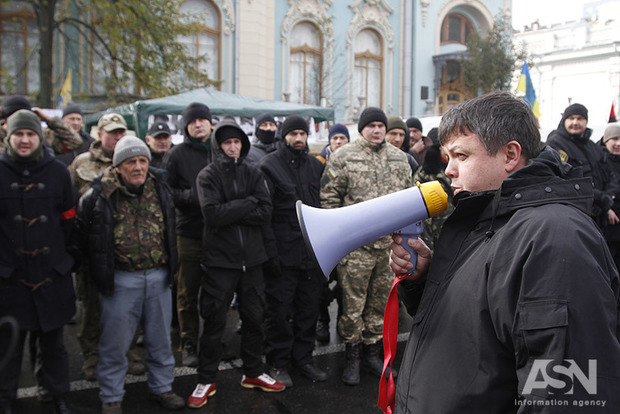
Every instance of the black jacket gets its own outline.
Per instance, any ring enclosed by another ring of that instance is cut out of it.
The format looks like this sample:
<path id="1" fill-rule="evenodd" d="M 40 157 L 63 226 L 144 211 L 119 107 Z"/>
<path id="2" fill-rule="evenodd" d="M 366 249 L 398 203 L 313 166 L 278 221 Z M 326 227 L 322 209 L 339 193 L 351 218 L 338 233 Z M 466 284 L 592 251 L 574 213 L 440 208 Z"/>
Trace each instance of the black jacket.
<path id="1" fill-rule="evenodd" d="M 163 164 L 168 173 L 168 183 L 172 189 L 176 211 L 176 229 L 178 235 L 194 239 L 201 239 L 202 233 L 203 221 L 199 203 L 198 203 L 195 185 L 197 175 L 203 168 L 211 162 L 210 139 L 204 144 L 193 142 L 186 136 L 184 142 L 171 148 L 164 157 Z"/>
<path id="2" fill-rule="evenodd" d="M 616 243 L 620 242 L 620 224 L 610 225 L 606 216 L 603 225 L 603 232 L 607 241 Z M 602 139 L 601 139 L 599 143 L 602 147 L 607 158 L 607 162 L 616 177 L 620 180 L 620 155 L 616 155 L 609 153 Z M 614 198 L 614 202 L 612 208 L 616 214 L 620 217 L 620 194 Z"/>
<path id="3" fill-rule="evenodd" d="M 600 412 L 616 412 L 620 403 L 620 343 L 618 335 L 620 281 L 613 261 L 600 233 L 588 214 L 592 200 L 592 189 L 588 179 L 577 178 L 579 171 L 561 162 L 555 150 L 547 149 L 538 157 L 506 179 L 499 190 L 474 194 L 463 192 L 455 195 L 456 209 L 444 224 L 425 282 L 403 282 L 399 291 L 401 298 L 414 318 L 412 330 L 405 351 L 397 384 L 396 413 L 564 413 L 582 411 L 560 405 L 532 406 L 532 400 L 567 400 L 570 407 L 578 400 L 606 400 L 606 408 Z M 537 374 L 536 364 L 553 359 L 553 366 L 572 359 L 586 375 L 591 374 L 588 359 L 597 360 L 597 395 L 588 395 L 580 384 L 575 384 L 574 395 L 551 386 L 524 392 L 530 373 Z M 523 398 L 531 404 L 518 405 Z"/>
<path id="4" fill-rule="evenodd" d="M 76 236 L 74 240 L 76 251 L 80 251 L 86 259 L 90 276 L 101 293 L 105 295 L 112 295 L 114 291 L 114 274 L 115 270 L 114 243 L 114 212 L 112 204 L 105 194 L 101 181 L 101 174 L 92 182 L 91 187 L 80 199 L 78 209 L 78 218 Z M 178 267 L 175 226 L 175 214 L 172 193 L 166 181 L 166 171 L 150 167 L 149 171 L 150 175 L 149 179 L 155 179 L 156 191 L 159 195 L 166 228 L 165 233 L 165 240 L 168 257 L 169 280 L 171 284 Z"/>
<path id="5" fill-rule="evenodd" d="M 620 195 L 620 184 L 606 161 L 606 157 L 601 147 L 591 140 L 592 129 L 587 128 L 583 136 L 570 135 L 564 125 L 567 116 L 563 116 L 557 128 L 548 135 L 546 143 L 560 153 L 562 160 L 576 167 L 582 168 L 584 177 L 591 177 L 594 185 L 594 203 L 591 215 L 596 218 L 599 225 L 606 216 L 606 212 L 611 208 L 613 202 L 612 196 Z"/>
<path id="6" fill-rule="evenodd" d="M 262 173 L 256 167 L 245 165 L 244 160 L 248 153 L 250 146 L 247 136 L 235 122 L 221 121 L 213 134 L 212 162 L 199 173 L 196 182 L 197 193 L 204 220 L 203 247 L 203 255 L 202 262 L 203 266 L 237 269 L 242 269 L 264 263 L 267 259 L 260 227 L 271 222 L 271 199 L 266 181 Z M 241 157 L 236 161 L 226 155 L 216 143 L 218 134 L 221 128 L 226 126 L 236 128 L 242 141 Z"/>
<path id="7" fill-rule="evenodd" d="M 320 207 L 319 191 L 320 187 L 320 180 L 324 167 L 320 161 L 306 152 L 302 153 L 296 153 L 287 145 L 282 145 L 274 152 L 264 157 L 259 165 L 269 183 L 272 196 L 273 210 L 270 230 L 271 229 L 275 238 L 280 263 L 284 266 L 302 269 L 312 269 L 317 267 L 314 261 L 308 254 L 296 213 L 296 201 L 301 200 L 304 204 L 314 207 Z"/>
<path id="8" fill-rule="evenodd" d="M 71 181 L 66 167 L 46 151 L 42 160 L 27 164 L 15 162 L 5 152 L 0 158 L 0 318 L 10 315 L 16 319 L 20 330 L 35 330 L 50 331 L 65 325 L 75 313 L 75 296 L 71 275 L 74 262 L 66 247 L 74 223 L 75 211 Z"/>

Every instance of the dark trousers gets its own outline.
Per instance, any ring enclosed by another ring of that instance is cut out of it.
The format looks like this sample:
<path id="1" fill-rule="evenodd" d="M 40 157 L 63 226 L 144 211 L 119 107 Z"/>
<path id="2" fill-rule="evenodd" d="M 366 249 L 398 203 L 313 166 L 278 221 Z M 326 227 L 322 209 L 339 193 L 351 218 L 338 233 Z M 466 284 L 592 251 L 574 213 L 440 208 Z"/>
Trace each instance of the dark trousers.
<path id="1" fill-rule="evenodd" d="M 63 340 L 63 327 L 47 332 L 36 331 L 38 340 L 37 359 L 40 368 L 37 373 L 38 384 L 43 386 L 54 396 L 59 396 L 69 391 L 69 374 L 68 357 Z M 0 360 L 6 360 L 6 366 L 0 369 L 0 403 L 16 399 L 23 356 L 23 352 L 25 341 L 28 331 L 21 330 L 17 332 L 18 337 L 15 349 L 10 349 L 13 334 L 4 329 L 0 331 Z"/>
<path id="2" fill-rule="evenodd" d="M 243 361 L 243 370 L 246 377 L 254 378 L 260 376 L 264 372 L 262 360 L 264 335 L 263 325 L 265 302 L 265 285 L 261 265 L 246 269 L 246 271 L 213 267 L 208 267 L 201 283 L 200 300 L 200 313 L 204 320 L 203 331 L 200 339 L 198 373 L 198 382 L 204 384 L 215 383 L 219 363 L 223 353 L 222 338 L 225 330 L 227 315 L 234 294 L 236 291 L 239 304 L 238 309 L 241 322 L 241 357 Z"/>
<path id="3" fill-rule="evenodd" d="M 267 313 L 267 360 L 270 365 L 277 368 L 285 367 L 291 362 L 299 367 L 313 362 L 312 353 L 315 347 L 316 325 L 322 288 L 321 274 L 315 270 L 305 270 L 283 267 L 281 276 L 268 278 L 266 282 Z"/>

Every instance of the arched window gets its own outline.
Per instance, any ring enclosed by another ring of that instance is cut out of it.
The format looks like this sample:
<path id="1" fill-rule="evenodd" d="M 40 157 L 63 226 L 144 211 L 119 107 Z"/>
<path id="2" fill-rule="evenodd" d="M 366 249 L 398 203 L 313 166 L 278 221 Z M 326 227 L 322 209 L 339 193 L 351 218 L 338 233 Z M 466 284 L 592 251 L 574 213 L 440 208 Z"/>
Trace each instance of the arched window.
<path id="1" fill-rule="evenodd" d="M 180 38 L 179 41 L 185 45 L 188 51 L 193 57 L 197 58 L 204 57 L 203 61 L 197 62 L 196 69 L 207 74 L 210 79 L 215 80 L 220 80 L 220 39 L 221 27 L 219 11 L 215 5 L 209 0 L 187 0 L 180 6 L 180 13 L 192 16 L 200 16 L 200 22 L 202 23 L 199 28 L 193 35 Z M 196 87 L 203 86 L 197 84 Z"/>
<path id="2" fill-rule="evenodd" d="M 446 16 L 442 24 L 441 37 L 441 44 L 455 43 L 466 44 L 469 35 L 473 30 L 472 24 L 470 22 L 465 16 L 455 13 L 451 13 Z"/>
<path id="3" fill-rule="evenodd" d="M 24 2 L 5 2 L 0 8 L 0 89 L 3 94 L 28 94 L 38 90 L 39 84 L 38 28 L 36 18 L 31 6 Z"/>
<path id="4" fill-rule="evenodd" d="M 312 24 L 305 21 L 294 26 L 291 32 L 290 39 L 289 74 L 289 89 L 291 93 L 291 102 L 318 105 L 321 97 L 322 63 L 322 44 L 321 37 L 317 28 Z"/>
<path id="5" fill-rule="evenodd" d="M 355 67 L 354 68 L 354 84 L 353 89 L 355 98 L 363 98 L 363 106 L 371 106 L 382 107 L 382 64 L 383 60 L 382 49 L 383 51 L 381 37 L 373 30 L 365 29 L 358 33 L 355 39 L 354 50 Z"/>

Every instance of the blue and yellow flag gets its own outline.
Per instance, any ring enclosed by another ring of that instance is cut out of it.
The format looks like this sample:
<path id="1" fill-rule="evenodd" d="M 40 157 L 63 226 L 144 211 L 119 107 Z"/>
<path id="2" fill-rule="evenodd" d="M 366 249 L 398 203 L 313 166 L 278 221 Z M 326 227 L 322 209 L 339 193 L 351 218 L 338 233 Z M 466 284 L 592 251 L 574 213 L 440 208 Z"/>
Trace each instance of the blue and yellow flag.
<path id="1" fill-rule="evenodd" d="M 539 105 L 529 72 L 529 68 L 527 62 L 524 63 L 517 88 L 517 92 L 521 92 L 525 95 L 524 98 L 530 105 L 534 114 L 537 119 L 541 116 L 540 112 Z"/>
<path id="2" fill-rule="evenodd" d="M 72 77 L 71 69 L 69 69 L 66 77 L 60 91 L 58 105 L 59 108 L 62 109 L 71 101 Z"/>

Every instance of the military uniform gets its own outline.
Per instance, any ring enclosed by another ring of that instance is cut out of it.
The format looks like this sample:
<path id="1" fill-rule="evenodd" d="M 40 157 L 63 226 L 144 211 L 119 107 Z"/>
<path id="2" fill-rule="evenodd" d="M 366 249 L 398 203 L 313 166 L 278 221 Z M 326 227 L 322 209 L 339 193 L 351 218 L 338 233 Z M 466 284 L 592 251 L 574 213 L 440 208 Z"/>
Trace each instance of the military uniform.
<path id="1" fill-rule="evenodd" d="M 361 136 L 357 140 L 342 147 L 330 157 L 329 163 L 322 176 L 321 183 L 321 207 L 326 208 L 334 208 L 352 205 L 410 187 L 412 183 L 412 175 L 406 156 L 403 152 L 384 141 L 380 144 L 373 144 Z M 363 343 L 369 345 L 378 342 L 382 337 L 383 315 L 393 276 L 389 268 L 389 253 L 390 237 L 386 236 L 362 247 L 343 258 L 337 268 L 340 283 L 343 293 L 343 311 L 338 323 L 338 329 L 345 342 L 356 344 Z"/>
<path id="2" fill-rule="evenodd" d="M 97 140 L 91 144 L 89 151 L 78 156 L 69 167 L 69 170 L 73 184 L 80 196 L 84 194 L 90 187 L 91 182 L 107 168 L 112 165 L 112 160 L 111 155 L 106 155 L 101 147 L 101 141 Z"/>

